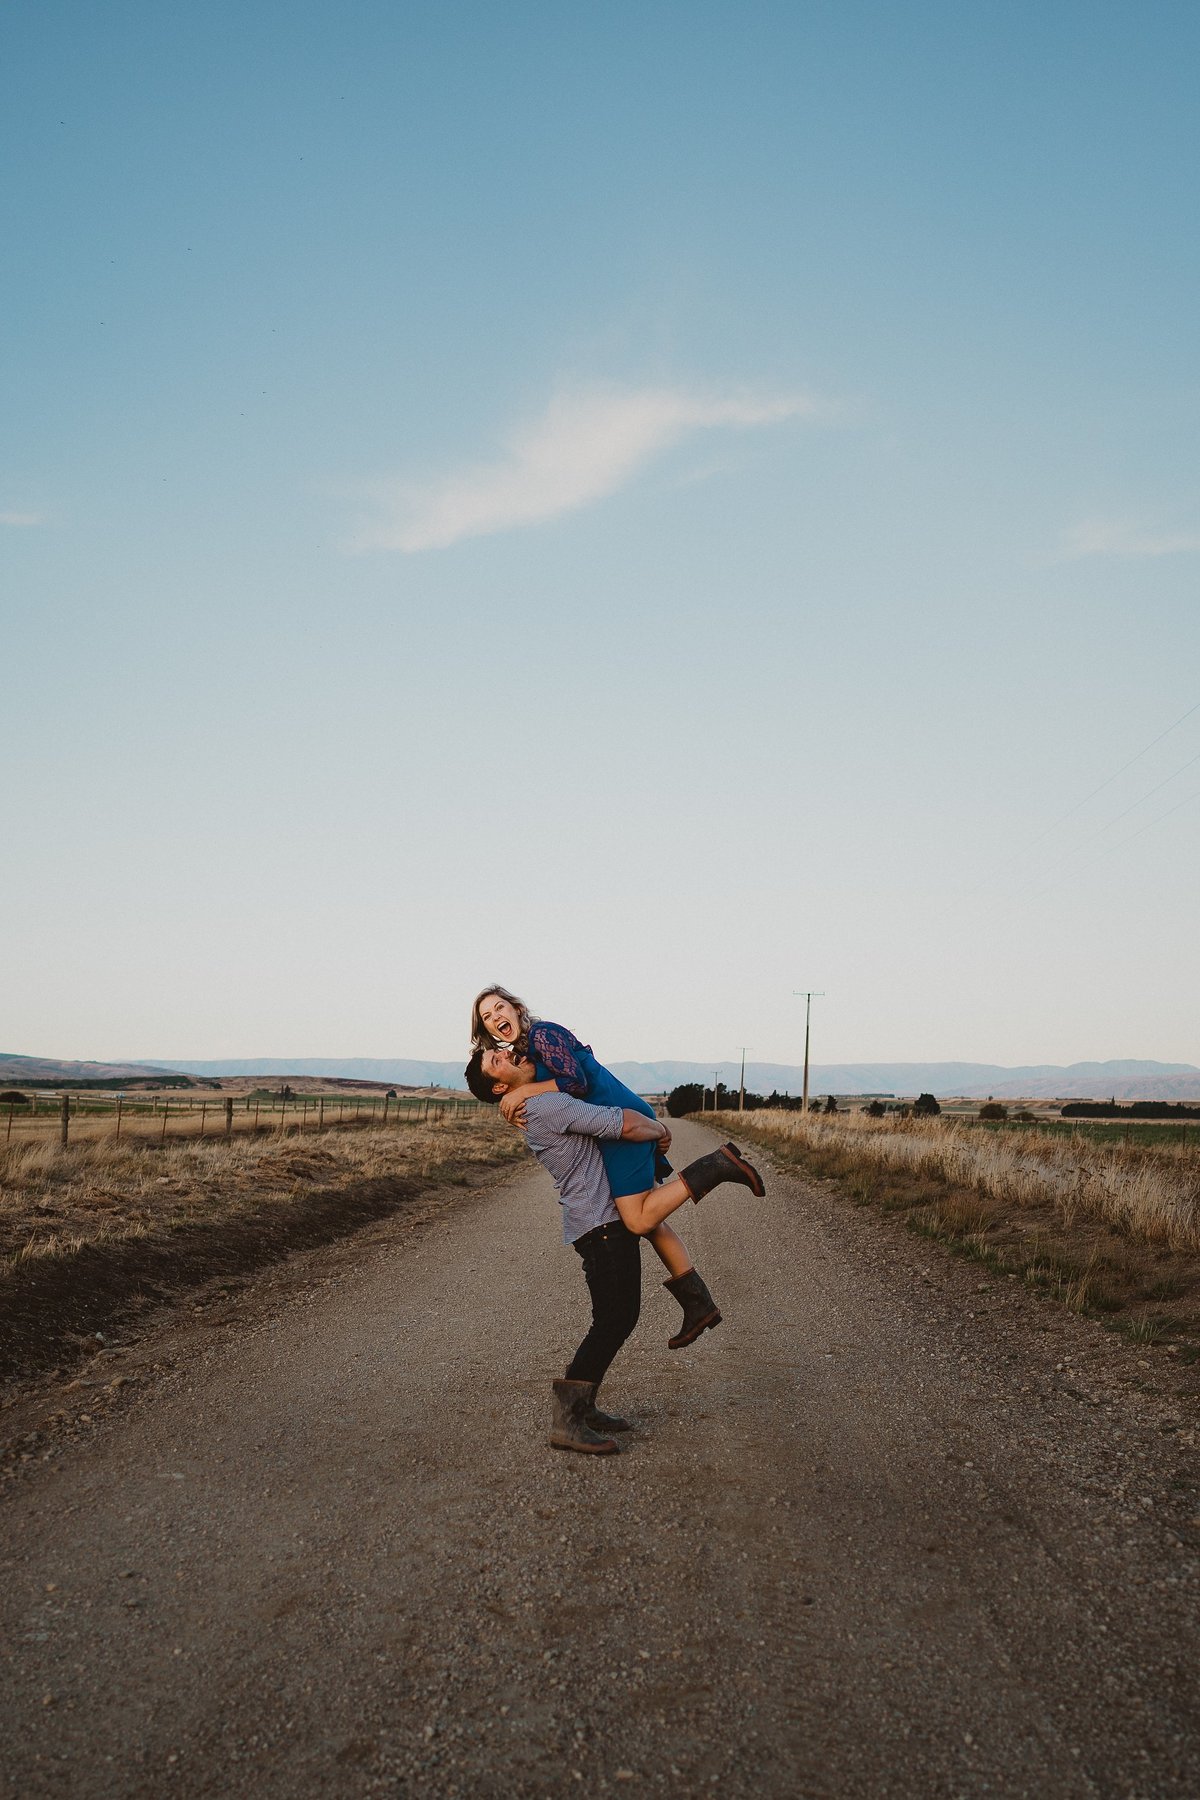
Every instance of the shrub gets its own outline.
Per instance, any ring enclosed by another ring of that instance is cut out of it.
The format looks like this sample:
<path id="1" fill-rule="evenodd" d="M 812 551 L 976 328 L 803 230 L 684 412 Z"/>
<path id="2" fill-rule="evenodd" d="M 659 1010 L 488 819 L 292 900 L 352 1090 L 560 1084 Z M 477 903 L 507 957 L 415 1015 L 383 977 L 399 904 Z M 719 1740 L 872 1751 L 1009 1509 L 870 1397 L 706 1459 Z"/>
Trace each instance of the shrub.
<path id="1" fill-rule="evenodd" d="M 941 1111 L 940 1105 L 933 1093 L 921 1093 L 917 1099 L 913 1107 L 914 1116 L 931 1117 L 939 1115 Z"/>
<path id="2" fill-rule="evenodd" d="M 978 1116 L 980 1120 L 993 1121 L 1000 1121 L 1008 1118 L 1008 1109 L 1003 1104 L 992 1101 L 988 1101 L 980 1107 Z"/>
<path id="3" fill-rule="evenodd" d="M 0 1104 L 12 1106 L 24 1106 L 29 1104 L 27 1096 L 17 1090 L 8 1090 L 0 1093 Z"/>
<path id="4" fill-rule="evenodd" d="M 675 1087 L 668 1095 L 666 1102 L 666 1109 L 669 1116 L 678 1118 L 701 1110 L 705 1091 L 700 1083 L 686 1083 Z"/>
<path id="5" fill-rule="evenodd" d="M 875 1098 L 865 1110 L 867 1116 L 877 1119 L 885 1116 L 886 1108 L 883 1102 Z"/>

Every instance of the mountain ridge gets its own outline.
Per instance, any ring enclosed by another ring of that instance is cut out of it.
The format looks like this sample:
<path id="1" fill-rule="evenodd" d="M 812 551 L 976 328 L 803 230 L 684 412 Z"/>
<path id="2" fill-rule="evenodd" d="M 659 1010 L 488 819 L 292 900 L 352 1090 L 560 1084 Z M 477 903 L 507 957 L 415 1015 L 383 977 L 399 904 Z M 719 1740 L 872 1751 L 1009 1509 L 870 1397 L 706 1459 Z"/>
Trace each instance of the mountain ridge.
<path id="1" fill-rule="evenodd" d="M 1110 1061 L 1006 1066 L 962 1061 L 813 1064 L 810 1070 L 810 1093 L 910 1095 L 925 1091 L 948 1097 L 1200 1100 L 1200 1066 L 1143 1059 L 1115 1059 Z M 0 1053 L 0 1085 L 19 1085 L 21 1079 L 72 1081 L 181 1073 L 211 1077 L 303 1075 L 350 1078 L 417 1087 L 463 1087 L 462 1064 L 458 1059 L 274 1057 L 105 1063 L 65 1061 Z M 688 1081 L 711 1085 L 714 1069 L 727 1087 L 738 1086 L 738 1061 L 705 1062 L 665 1059 L 645 1062 L 615 1061 L 608 1066 L 636 1092 L 659 1093 Z M 761 1093 L 800 1093 L 803 1069 L 797 1065 L 750 1062 L 746 1068 L 747 1089 Z"/>

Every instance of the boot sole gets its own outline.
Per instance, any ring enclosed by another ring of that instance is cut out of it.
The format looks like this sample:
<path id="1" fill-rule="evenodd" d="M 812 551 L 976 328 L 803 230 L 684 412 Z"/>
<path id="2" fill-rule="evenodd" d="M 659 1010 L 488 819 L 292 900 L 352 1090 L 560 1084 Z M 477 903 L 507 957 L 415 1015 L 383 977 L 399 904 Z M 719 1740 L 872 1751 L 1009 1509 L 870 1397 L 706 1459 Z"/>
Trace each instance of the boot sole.
<path id="1" fill-rule="evenodd" d="M 618 1453 L 619 1447 L 616 1442 L 606 1439 L 595 1444 L 584 1443 L 551 1435 L 548 1441 L 551 1447 L 587 1454 L 609 1454 Z"/>
<path id="2" fill-rule="evenodd" d="M 692 1343 L 706 1330 L 714 1328 L 722 1322 L 722 1314 L 715 1308 L 712 1313 L 694 1325 L 685 1333 L 679 1334 L 668 1340 L 668 1347 L 674 1349 L 685 1347 Z"/>

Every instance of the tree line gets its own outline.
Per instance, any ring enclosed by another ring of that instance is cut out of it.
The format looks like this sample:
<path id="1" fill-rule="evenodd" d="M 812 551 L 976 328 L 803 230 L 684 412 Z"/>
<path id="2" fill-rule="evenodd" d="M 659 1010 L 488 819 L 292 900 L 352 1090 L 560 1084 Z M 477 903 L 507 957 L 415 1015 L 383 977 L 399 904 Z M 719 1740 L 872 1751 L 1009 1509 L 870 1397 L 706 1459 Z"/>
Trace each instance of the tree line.
<path id="1" fill-rule="evenodd" d="M 668 1093 L 665 1109 L 670 1117 L 681 1117 L 711 1109 L 718 1110 L 738 1110 L 742 1099 L 740 1091 L 719 1082 L 715 1092 L 699 1083 L 680 1084 Z M 911 1106 L 889 1107 L 876 1097 L 864 1109 L 870 1117 L 881 1117 L 890 1110 L 906 1115 L 936 1116 L 942 1108 L 933 1094 L 924 1092 Z M 764 1109 L 802 1111 L 803 1097 L 773 1091 L 767 1096 L 746 1091 L 741 1109 L 748 1112 Z M 823 1101 L 810 1101 L 809 1111 L 835 1115 L 840 1110 L 836 1097 L 830 1093 Z"/>

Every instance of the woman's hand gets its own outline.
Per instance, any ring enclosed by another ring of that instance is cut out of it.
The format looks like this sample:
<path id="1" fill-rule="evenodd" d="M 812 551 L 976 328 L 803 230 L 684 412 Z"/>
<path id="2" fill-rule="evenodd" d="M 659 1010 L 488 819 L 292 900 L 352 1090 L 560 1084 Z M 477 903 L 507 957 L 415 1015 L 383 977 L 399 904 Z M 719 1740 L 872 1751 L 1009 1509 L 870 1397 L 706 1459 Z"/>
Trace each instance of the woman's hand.
<path id="1" fill-rule="evenodd" d="M 664 1153 L 669 1150 L 672 1140 L 672 1134 L 669 1127 L 668 1127 L 660 1121 L 663 1127 L 661 1136 L 658 1141 L 659 1149 Z"/>
<path id="2" fill-rule="evenodd" d="M 507 1123 L 514 1124 L 523 1129 L 525 1125 L 524 1111 L 526 1094 L 522 1088 L 508 1090 L 499 1100 L 500 1113 Z"/>

